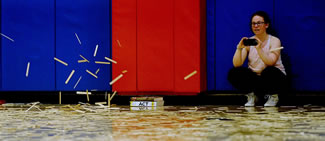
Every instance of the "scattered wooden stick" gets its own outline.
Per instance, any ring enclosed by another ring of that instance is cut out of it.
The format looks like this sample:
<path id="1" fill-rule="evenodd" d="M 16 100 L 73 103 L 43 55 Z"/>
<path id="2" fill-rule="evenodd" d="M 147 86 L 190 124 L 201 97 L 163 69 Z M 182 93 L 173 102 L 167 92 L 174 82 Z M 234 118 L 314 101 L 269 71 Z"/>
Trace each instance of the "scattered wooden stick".
<path id="1" fill-rule="evenodd" d="M 77 112 L 81 113 L 85 113 L 85 111 L 78 110 L 69 105 L 68 106 L 68 107 Z"/>
<path id="2" fill-rule="evenodd" d="M 71 78 L 75 71 L 76 70 L 72 70 L 72 71 L 69 76 L 65 82 L 65 84 L 67 84 Z"/>
<path id="3" fill-rule="evenodd" d="M 54 60 L 55 60 L 66 66 L 68 66 L 68 64 L 61 60 L 55 57 L 54 56 Z"/>
<path id="4" fill-rule="evenodd" d="M 89 102 L 89 100 L 88 89 L 86 91 L 87 99 L 88 104 Z"/>
<path id="5" fill-rule="evenodd" d="M 28 62 L 26 72 L 26 76 L 27 78 L 29 74 L 30 62 Z"/>
<path id="6" fill-rule="evenodd" d="M 121 44 L 119 40 L 116 40 L 120 48 L 121 46 L 122 48 Z"/>
<path id="7" fill-rule="evenodd" d="M 97 64 L 110 64 L 110 62 L 97 61 L 94 62 Z"/>
<path id="8" fill-rule="evenodd" d="M 81 55 L 80 56 L 80 57 L 87 61 L 88 62 L 89 62 L 86 58 Z"/>
<path id="9" fill-rule="evenodd" d="M 2 33 L 0 33 L 1 35 L 2 36 L 13 42 L 15 41 L 11 38 L 7 36 Z"/>
<path id="10" fill-rule="evenodd" d="M 110 103 L 111 99 L 110 101 L 111 97 L 109 93 L 108 95 L 108 107 L 110 107 Z"/>
<path id="11" fill-rule="evenodd" d="M 98 48 L 98 44 L 97 43 L 94 53 L 94 58 L 96 56 Z"/>
<path id="12" fill-rule="evenodd" d="M 99 105 L 101 108 L 105 108 L 107 107 L 102 104 L 106 104 L 106 101 L 105 103 L 101 102 L 96 102 L 95 105 Z"/>
<path id="13" fill-rule="evenodd" d="M 112 85 L 122 77 L 123 77 L 123 74 L 120 74 L 120 75 L 115 78 L 115 79 L 110 82 L 110 85 Z"/>
<path id="14" fill-rule="evenodd" d="M 74 86 L 74 90 L 80 81 L 82 77 L 81 75 L 78 80 Z"/>
<path id="15" fill-rule="evenodd" d="M 27 112 L 35 106 L 35 105 L 41 103 L 39 102 L 34 102 L 32 106 L 24 112 Z M 40 110 L 39 107 L 38 109 Z"/>
<path id="16" fill-rule="evenodd" d="M 87 60 L 78 60 L 78 63 L 82 63 L 87 62 L 89 63 L 89 61 Z"/>
<path id="17" fill-rule="evenodd" d="M 96 113 L 98 111 L 88 108 L 87 108 L 83 106 L 81 107 L 86 110 L 91 112 L 95 112 Z"/>
<path id="18" fill-rule="evenodd" d="M 82 91 L 77 91 L 76 94 L 80 94 L 84 95 L 82 94 L 87 95 L 87 90 L 86 92 Z M 88 94 L 91 95 L 92 93 L 88 91 Z"/>
<path id="19" fill-rule="evenodd" d="M 111 101 L 117 92 L 118 91 L 114 91 L 111 98 L 110 97 L 110 101 Z"/>
<path id="20" fill-rule="evenodd" d="M 127 70 L 123 70 L 122 73 L 124 73 L 129 72 Z"/>
<path id="21" fill-rule="evenodd" d="M 75 35 L 80 45 L 81 45 L 81 42 L 76 32 Z"/>
<path id="22" fill-rule="evenodd" d="M 111 59 L 107 57 L 105 57 L 105 59 L 112 62 L 113 63 L 117 64 L 117 62 L 116 61 Z"/>
<path id="23" fill-rule="evenodd" d="M 97 73 L 101 70 L 100 69 L 99 67 L 95 73 L 95 74 L 99 74 Z"/>
<path id="24" fill-rule="evenodd" d="M 278 47 L 280 48 L 275 48 L 270 50 L 271 52 L 279 50 L 281 50 L 285 47 Z"/>
<path id="25" fill-rule="evenodd" d="M 187 80 L 188 79 L 197 73 L 196 69 L 195 71 L 194 71 L 183 78 L 185 79 L 183 80 Z"/>
<path id="26" fill-rule="evenodd" d="M 94 74 L 88 70 L 85 71 L 87 72 L 91 75 L 97 79 L 98 77 Z"/>
<path id="27" fill-rule="evenodd" d="M 59 104 L 61 104 L 61 90 L 59 93 Z"/>

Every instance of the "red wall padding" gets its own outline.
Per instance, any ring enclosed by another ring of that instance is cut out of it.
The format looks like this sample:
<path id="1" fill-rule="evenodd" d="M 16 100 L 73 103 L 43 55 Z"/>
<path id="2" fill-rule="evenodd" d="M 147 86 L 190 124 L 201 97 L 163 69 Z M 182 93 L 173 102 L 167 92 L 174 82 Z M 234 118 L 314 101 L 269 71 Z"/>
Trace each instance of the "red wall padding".
<path id="1" fill-rule="evenodd" d="M 113 90 L 117 90 L 121 93 L 126 92 L 162 92 L 166 94 L 189 93 L 196 94 L 206 89 L 205 42 L 205 2 L 198 0 L 112 0 L 112 38 L 113 42 L 112 53 L 113 59 L 117 60 L 119 64 L 113 65 L 113 79 L 119 75 L 125 69 L 129 71 L 124 76 L 113 85 Z M 184 81 L 184 77 L 196 70 L 199 73 Z M 116 40 L 120 41 L 122 47 L 119 47 Z"/>
<path id="2" fill-rule="evenodd" d="M 113 72 L 112 70 L 112 79 L 116 78 L 118 75 L 122 74 L 122 71 L 127 70 L 127 73 L 123 73 L 124 76 L 113 84 L 112 90 L 125 91 L 136 91 L 137 89 L 136 81 L 137 75 L 137 59 L 136 38 L 137 40 L 136 31 L 136 21 L 137 17 L 136 12 L 137 14 L 136 0 L 113 0 L 112 3 L 112 19 L 112 56 L 113 60 L 117 61 L 117 65 L 112 63 Z"/>
<path id="3" fill-rule="evenodd" d="M 138 66 L 137 70 L 138 76 L 137 82 L 138 86 L 138 91 L 173 91 L 174 89 L 173 75 L 174 71 L 174 66 L 173 62 L 174 58 L 173 43 L 173 0 L 137 0 L 137 50 Z"/>

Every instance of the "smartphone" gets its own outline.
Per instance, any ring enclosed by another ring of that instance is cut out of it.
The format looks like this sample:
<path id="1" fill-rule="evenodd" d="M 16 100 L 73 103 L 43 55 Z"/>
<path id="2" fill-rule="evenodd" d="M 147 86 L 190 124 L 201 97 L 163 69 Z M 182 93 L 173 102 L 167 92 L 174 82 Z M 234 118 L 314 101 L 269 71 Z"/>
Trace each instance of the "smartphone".
<path id="1" fill-rule="evenodd" d="M 244 39 L 243 42 L 244 46 L 254 46 L 258 45 L 258 41 L 255 39 Z"/>

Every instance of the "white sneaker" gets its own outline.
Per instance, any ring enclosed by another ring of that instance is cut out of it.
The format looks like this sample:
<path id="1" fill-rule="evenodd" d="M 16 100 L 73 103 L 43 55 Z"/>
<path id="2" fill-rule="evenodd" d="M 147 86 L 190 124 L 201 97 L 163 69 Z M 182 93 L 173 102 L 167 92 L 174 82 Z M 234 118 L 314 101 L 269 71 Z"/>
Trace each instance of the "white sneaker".
<path id="1" fill-rule="evenodd" d="M 245 105 L 246 107 L 250 107 L 255 106 L 256 97 L 252 91 L 251 93 L 250 93 L 246 95 L 247 97 L 247 103 Z"/>
<path id="2" fill-rule="evenodd" d="M 272 95 L 266 95 L 266 98 L 268 98 L 267 102 L 263 105 L 266 107 L 272 107 L 276 106 L 279 100 L 278 95 L 276 94 Z"/>

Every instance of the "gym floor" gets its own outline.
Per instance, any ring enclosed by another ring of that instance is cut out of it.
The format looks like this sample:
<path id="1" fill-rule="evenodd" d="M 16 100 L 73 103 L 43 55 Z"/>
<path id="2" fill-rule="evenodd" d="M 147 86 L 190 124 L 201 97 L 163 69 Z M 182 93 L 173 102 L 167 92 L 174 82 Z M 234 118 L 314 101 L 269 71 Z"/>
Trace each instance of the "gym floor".
<path id="1" fill-rule="evenodd" d="M 322 140 L 325 135 L 325 106 L 323 102 L 324 94 L 304 94 L 287 95 L 280 97 L 280 102 L 278 107 L 265 108 L 261 105 L 265 102 L 262 98 L 256 107 L 245 107 L 241 106 L 246 102 L 246 96 L 239 94 L 203 94 L 196 96 L 164 96 L 164 106 L 160 107 L 129 107 L 130 96 L 115 96 L 111 102 L 112 106 L 110 107 L 95 104 L 95 102 L 105 101 L 106 97 L 101 92 L 90 95 L 88 103 L 85 95 L 76 95 L 75 92 L 68 92 L 62 93 L 61 99 L 62 104 L 58 104 L 59 100 L 59 96 L 57 92 L 52 93 L 46 92 L 7 92 L 0 94 L 0 100 L 6 100 L 5 104 L 0 105 L 0 140 L 4 140 L 8 141 L 15 140 L 86 140 L 142 140 L 214 140 Z"/>
<path id="2" fill-rule="evenodd" d="M 177 101 L 177 97 L 168 97 L 164 98 L 166 106 L 158 107 L 131 107 L 122 103 L 114 104 L 110 107 L 100 105 L 80 103 L 81 104 L 44 104 L 39 102 L 25 103 L 8 103 L 0 105 L 0 139 L 8 141 L 15 140 L 78 140 L 82 141 L 87 140 L 142 140 L 160 140 L 245 140 L 323 140 L 325 135 L 325 106 L 312 104 L 305 104 L 293 106 L 287 105 L 283 105 L 278 107 L 264 108 L 263 106 L 249 107 L 245 107 L 238 105 L 229 105 L 231 102 L 245 102 L 245 97 L 241 96 L 233 96 L 227 98 L 223 96 L 217 96 L 212 99 L 216 101 L 214 105 L 206 105 L 211 102 L 212 97 L 203 98 L 195 97 L 180 97 Z M 183 105 L 169 105 L 177 103 L 188 103 L 191 98 L 193 104 Z M 117 96 L 115 101 L 121 101 L 130 97 L 125 97 Z M 228 105 L 222 105 L 218 105 L 218 101 L 228 101 Z M 193 99 L 201 102 L 195 103 Z M 202 105 L 199 103 L 208 103 Z"/>

